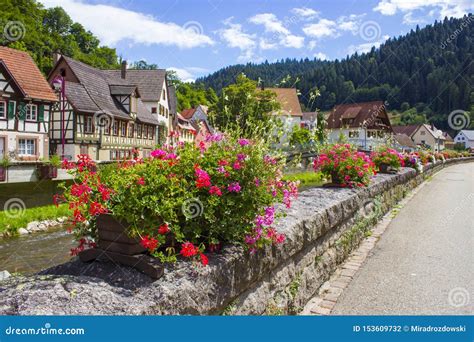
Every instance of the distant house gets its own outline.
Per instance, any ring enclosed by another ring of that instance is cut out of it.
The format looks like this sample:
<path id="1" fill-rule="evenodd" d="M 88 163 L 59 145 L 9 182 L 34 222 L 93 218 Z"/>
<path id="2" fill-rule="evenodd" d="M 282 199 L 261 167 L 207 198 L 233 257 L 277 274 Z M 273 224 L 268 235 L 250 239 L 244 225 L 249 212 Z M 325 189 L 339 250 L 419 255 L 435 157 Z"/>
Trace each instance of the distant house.
<path id="1" fill-rule="evenodd" d="M 138 150 L 141 156 L 148 156 L 159 140 L 157 130 L 159 122 L 156 116 L 152 115 L 145 105 L 141 100 L 141 92 L 136 85 L 123 77 L 118 77 L 111 72 L 100 70 L 66 56 L 60 56 L 48 77 L 48 81 L 60 93 L 60 102 L 53 110 L 51 119 L 50 142 L 51 153 L 57 154 L 68 159 L 75 159 L 78 154 L 89 154 L 94 160 L 116 160 L 131 157 L 134 150 Z"/>
<path id="2" fill-rule="evenodd" d="M 394 137 L 394 144 L 397 150 L 399 150 L 403 152 L 411 152 L 415 151 L 417 147 L 416 145 L 408 135 L 404 134 L 394 134 L 393 139 Z"/>
<path id="3" fill-rule="evenodd" d="M 49 141 L 48 137 L 50 112 L 53 104 L 57 101 L 57 97 L 28 53 L 5 47 L 0 47 L 0 159 L 6 156 L 16 160 L 37 160 L 41 158 L 47 159 L 49 155 Z"/>
<path id="4" fill-rule="evenodd" d="M 448 149 L 452 149 L 454 146 L 454 140 L 447 132 L 443 132 L 443 136 L 445 137 L 445 142 L 444 140 L 445 148 Z"/>
<path id="5" fill-rule="evenodd" d="M 177 115 L 177 121 L 176 130 L 179 134 L 179 141 L 186 142 L 194 142 L 195 137 L 197 133 L 197 131 L 193 126 L 189 120 L 185 118 L 179 113 Z"/>
<path id="6" fill-rule="evenodd" d="M 338 141 L 341 134 L 346 137 L 348 141 L 361 149 L 370 150 L 378 146 L 386 143 L 393 133 L 390 121 L 386 111 L 385 105 L 381 100 L 372 102 L 345 104 L 337 105 L 329 115 L 327 121 L 327 127 L 329 130 L 329 139 L 333 142 Z"/>
<path id="7" fill-rule="evenodd" d="M 462 144 L 465 148 L 472 149 L 474 148 L 474 130 L 462 130 L 455 136 L 454 141 L 457 144 Z"/>
<path id="8" fill-rule="evenodd" d="M 184 119 L 188 120 L 190 124 L 191 124 L 195 131 L 193 139 L 197 144 L 202 141 L 206 139 L 207 135 L 213 131 L 209 123 L 207 114 L 208 110 L 208 106 L 200 105 L 195 108 L 184 109 L 180 114 Z"/>
<path id="9" fill-rule="evenodd" d="M 405 134 L 409 136 L 413 140 L 416 145 L 428 148 L 434 151 L 440 151 L 444 149 L 445 145 L 444 143 L 446 139 L 442 131 L 437 129 L 434 125 L 422 124 L 414 124 L 416 125 L 398 126 L 394 126 L 393 129 L 396 134 Z"/>
<path id="10" fill-rule="evenodd" d="M 303 111 L 302 116 L 301 126 L 311 130 L 315 129 L 317 126 L 317 119 L 318 113 L 316 112 L 304 112 Z"/>
<path id="11" fill-rule="evenodd" d="M 165 69 L 145 70 L 126 69 L 126 62 L 122 62 L 121 70 L 104 70 L 104 72 L 115 78 L 121 78 L 137 86 L 141 96 L 140 99 L 150 112 L 157 118 L 160 123 L 158 134 L 160 138 L 164 137 L 168 137 L 173 130 L 176 123 L 176 97 L 174 87 L 168 84 Z M 161 144 L 167 141 L 160 141 Z"/>
<path id="12" fill-rule="evenodd" d="M 302 119 L 303 115 L 301 107 L 299 101 L 296 89 L 294 88 L 262 88 L 262 90 L 268 90 L 276 93 L 276 99 L 280 105 L 281 108 L 273 113 L 275 115 L 285 120 L 285 122 L 291 126 L 296 125 L 300 126 Z"/>

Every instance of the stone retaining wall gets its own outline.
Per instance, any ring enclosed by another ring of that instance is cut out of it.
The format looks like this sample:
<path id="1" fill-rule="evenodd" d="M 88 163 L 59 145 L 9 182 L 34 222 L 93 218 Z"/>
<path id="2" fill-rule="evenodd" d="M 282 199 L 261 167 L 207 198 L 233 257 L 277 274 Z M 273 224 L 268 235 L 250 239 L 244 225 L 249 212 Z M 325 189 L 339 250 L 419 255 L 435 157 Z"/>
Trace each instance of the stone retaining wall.
<path id="1" fill-rule="evenodd" d="M 376 220 L 427 177 L 446 166 L 454 163 L 474 161 L 474 158 L 464 158 L 426 166 L 423 174 L 417 174 L 414 170 L 405 168 L 397 175 L 377 175 L 368 188 L 350 189 L 331 189 L 315 188 L 302 192 L 285 218 L 279 221 L 277 229 L 286 234 L 287 240 L 283 245 L 268 248 L 251 255 L 236 247 L 228 247 L 220 254 L 210 256 L 209 267 L 192 266 L 187 262 L 179 262 L 174 265 L 167 266 L 164 277 L 155 282 L 135 270 L 107 263 L 84 264 L 77 260 L 43 271 L 40 275 L 25 277 L 14 276 L 0 283 L 0 314 L 174 314 L 290 314 L 298 312 L 314 294 L 336 268 L 364 237 Z"/>

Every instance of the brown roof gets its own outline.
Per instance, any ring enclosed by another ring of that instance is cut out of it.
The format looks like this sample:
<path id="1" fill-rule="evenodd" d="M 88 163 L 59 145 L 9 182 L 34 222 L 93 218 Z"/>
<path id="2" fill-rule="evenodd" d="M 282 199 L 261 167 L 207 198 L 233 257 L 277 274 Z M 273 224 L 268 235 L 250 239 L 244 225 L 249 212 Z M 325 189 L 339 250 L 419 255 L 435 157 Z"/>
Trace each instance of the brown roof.
<path id="1" fill-rule="evenodd" d="M 408 147 L 412 148 L 416 148 L 417 147 L 416 145 L 408 135 L 404 134 L 396 134 L 395 133 L 394 138 L 400 146 Z"/>
<path id="2" fill-rule="evenodd" d="M 391 126 L 384 103 L 381 101 L 374 101 L 371 102 L 344 104 L 337 105 L 329 115 L 327 121 L 327 127 L 330 129 L 340 128 L 344 126 L 351 127 L 360 127 L 365 125 L 369 128 L 376 128 L 390 130 L 391 132 Z M 375 119 L 382 119 L 382 124 L 378 124 Z M 343 119 L 348 122 L 343 123 Z"/>
<path id="3" fill-rule="evenodd" d="M 399 134 L 405 134 L 408 136 L 412 136 L 415 132 L 420 126 L 420 124 L 412 124 L 414 125 L 398 126 L 392 126 L 394 133 Z"/>
<path id="4" fill-rule="evenodd" d="M 25 52 L 5 47 L 0 46 L 0 59 L 4 64 L 23 93 L 25 97 L 34 99 L 50 101 L 57 101 L 56 95 L 38 68 L 29 54 Z"/>
<path id="5" fill-rule="evenodd" d="M 189 108 L 181 111 L 181 113 L 180 113 L 182 117 L 189 120 L 190 119 L 191 119 L 194 114 L 196 110 L 196 108 Z"/>
<path id="6" fill-rule="evenodd" d="M 282 114 L 287 115 L 298 116 L 302 117 L 302 112 L 298 97 L 297 92 L 295 88 L 266 88 L 263 90 L 268 90 L 272 91 L 276 93 L 276 100 L 280 103 L 281 107 Z"/>
<path id="7" fill-rule="evenodd" d="M 164 69 L 145 70 L 127 69 L 125 75 L 125 79 L 131 84 L 137 85 L 140 92 L 142 101 L 160 101 L 161 96 L 164 83 L 166 76 L 166 70 Z M 121 70 L 103 70 L 103 72 L 115 78 L 121 79 Z"/>

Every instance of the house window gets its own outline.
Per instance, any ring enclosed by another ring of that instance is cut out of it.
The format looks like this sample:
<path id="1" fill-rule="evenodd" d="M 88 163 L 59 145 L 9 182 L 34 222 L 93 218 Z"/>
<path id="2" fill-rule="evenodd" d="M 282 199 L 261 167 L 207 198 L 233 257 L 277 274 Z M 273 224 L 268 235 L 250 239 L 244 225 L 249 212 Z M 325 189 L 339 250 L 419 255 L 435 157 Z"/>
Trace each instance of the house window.
<path id="1" fill-rule="evenodd" d="M 168 108 L 167 110 L 165 107 L 166 118 L 168 118 L 169 114 Z"/>
<path id="2" fill-rule="evenodd" d="M 166 93 L 164 89 L 163 88 L 162 94 L 163 100 L 166 100 Z"/>
<path id="3" fill-rule="evenodd" d="M 143 125 L 143 138 L 146 139 L 148 138 L 147 134 L 148 134 L 147 130 L 147 126 L 145 125 Z"/>
<path id="4" fill-rule="evenodd" d="M 6 102 L 4 101 L 0 101 L 0 119 L 5 119 L 7 116 L 7 109 Z"/>
<path id="5" fill-rule="evenodd" d="M 359 138 L 359 131 L 349 131 L 349 138 Z"/>
<path id="6" fill-rule="evenodd" d="M 37 121 L 37 105 L 35 104 L 29 104 L 27 105 L 26 120 L 29 121 Z"/>
<path id="7" fill-rule="evenodd" d="M 84 132 L 87 133 L 92 133 L 93 131 L 93 118 L 89 116 L 87 116 L 86 118 L 85 116 L 85 121 Z"/>
<path id="8" fill-rule="evenodd" d="M 140 138 L 141 138 L 142 134 L 142 126 L 143 125 L 139 124 L 137 126 L 137 137 Z"/>
<path id="9" fill-rule="evenodd" d="M 149 131 L 148 135 L 149 139 L 153 139 L 154 135 L 154 128 L 153 126 L 149 126 Z"/>
<path id="10" fill-rule="evenodd" d="M 115 120 L 112 124 L 112 129 L 113 135 L 117 136 L 118 134 L 118 124 Z"/>
<path id="11" fill-rule="evenodd" d="M 420 135 L 424 135 L 427 133 L 424 131 L 420 131 Z"/>
<path id="12" fill-rule="evenodd" d="M 111 123 L 110 122 L 106 122 L 106 124 L 104 128 L 104 132 L 106 135 L 110 135 L 110 130 L 111 126 L 110 128 Z"/>
<path id="13" fill-rule="evenodd" d="M 111 150 L 110 153 L 110 160 L 116 160 L 117 154 L 116 150 Z"/>
<path id="14" fill-rule="evenodd" d="M 18 142 L 19 146 L 18 151 L 19 155 L 35 155 L 36 153 L 36 140 L 34 139 L 19 139 Z"/>
<path id="15" fill-rule="evenodd" d="M 368 131 L 367 133 L 367 137 L 370 138 L 376 138 L 377 136 L 377 132 L 375 131 Z"/>
<path id="16" fill-rule="evenodd" d="M 131 123 L 129 125 L 129 137 L 132 138 L 134 134 L 134 125 L 135 124 Z"/>
<path id="17" fill-rule="evenodd" d="M 126 134 L 126 127 L 127 123 L 125 122 L 121 122 L 121 136 L 124 136 L 125 138 Z"/>
<path id="18" fill-rule="evenodd" d="M 158 113 L 157 112 L 157 107 L 152 107 L 151 109 L 151 113 L 154 114 Z"/>

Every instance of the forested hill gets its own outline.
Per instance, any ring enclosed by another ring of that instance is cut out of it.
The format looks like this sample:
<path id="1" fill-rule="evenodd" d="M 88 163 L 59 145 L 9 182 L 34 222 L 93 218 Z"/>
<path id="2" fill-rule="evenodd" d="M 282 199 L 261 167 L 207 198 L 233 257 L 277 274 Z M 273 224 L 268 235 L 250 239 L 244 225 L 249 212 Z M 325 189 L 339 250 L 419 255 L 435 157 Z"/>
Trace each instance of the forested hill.
<path id="1" fill-rule="evenodd" d="M 417 28 L 404 36 L 389 39 L 378 49 L 373 48 L 370 52 L 362 55 L 355 54 L 342 60 L 331 61 L 286 59 L 273 63 L 238 65 L 226 67 L 206 77 L 197 80 L 197 82 L 213 88 L 219 93 L 222 88 L 235 81 L 236 75 L 242 72 L 251 79 L 263 79 L 266 85 L 277 85 L 289 74 L 292 79 L 284 83 L 292 85 L 299 78 L 296 87 L 301 91 L 300 102 L 308 106 L 309 98 L 308 94 L 317 87 L 321 94 L 310 110 L 317 108 L 327 110 L 340 103 L 353 101 L 388 100 L 390 110 L 399 109 L 406 110 L 413 106 L 414 111 L 441 127 L 446 127 L 446 117 L 454 109 L 472 110 L 474 99 L 474 91 L 470 85 L 474 84 L 474 18 L 471 14 L 459 19 L 445 19 L 441 22 L 436 22 L 421 29 Z"/>
<path id="2" fill-rule="evenodd" d="M 103 68 L 115 68 L 119 66 L 118 58 L 115 49 L 100 45 L 99 39 L 81 25 L 73 21 L 65 11 L 60 7 L 46 9 L 36 0 L 1 0 L 0 19 L 0 45 L 8 46 L 12 48 L 29 52 L 43 73 L 47 74 L 53 66 L 53 52 L 57 51 L 96 67 Z"/>

